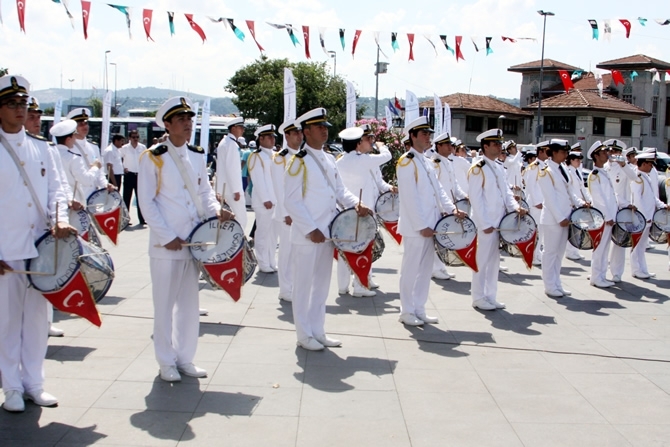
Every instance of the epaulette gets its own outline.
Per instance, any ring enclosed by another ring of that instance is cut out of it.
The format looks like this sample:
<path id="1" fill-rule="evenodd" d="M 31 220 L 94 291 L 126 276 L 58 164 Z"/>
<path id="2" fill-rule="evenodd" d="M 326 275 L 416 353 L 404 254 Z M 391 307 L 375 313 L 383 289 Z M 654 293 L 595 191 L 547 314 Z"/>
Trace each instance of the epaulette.
<path id="1" fill-rule="evenodd" d="M 166 145 L 162 144 L 164 145 L 159 145 L 154 148 L 150 150 L 151 154 L 155 156 L 159 156 L 167 152 L 169 150 L 168 149 L 167 145 Z"/>
<path id="2" fill-rule="evenodd" d="M 295 156 L 299 158 L 303 158 L 307 155 L 307 151 L 304 149 L 302 149 L 298 151 L 298 152 Z"/>
<path id="3" fill-rule="evenodd" d="M 414 158 L 414 153 L 411 152 L 407 152 L 405 156 L 405 157 L 410 159 Z"/>
<path id="4" fill-rule="evenodd" d="M 594 168 L 591 173 L 594 175 L 598 175 L 598 169 L 596 169 Z"/>
<path id="5" fill-rule="evenodd" d="M 34 139 L 41 140 L 39 141 L 49 142 L 50 140 L 40 135 L 36 135 L 26 131 L 25 133 L 30 137 L 31 137 Z"/>
<path id="6" fill-rule="evenodd" d="M 437 158 L 436 158 L 432 160 L 436 163 L 440 163 L 441 161 L 441 159 Z"/>
<path id="7" fill-rule="evenodd" d="M 188 144 L 187 146 L 189 150 L 200 154 L 204 154 L 204 150 L 202 147 Z"/>
<path id="8" fill-rule="evenodd" d="M 263 150 L 259 147 L 252 152 L 254 153 L 259 153 Z"/>
<path id="9" fill-rule="evenodd" d="M 477 163 L 476 164 L 475 166 L 479 166 L 477 167 L 482 168 L 485 164 L 485 160 L 483 159 L 481 160 Z"/>
<path id="10" fill-rule="evenodd" d="M 639 178 L 634 181 L 639 184 L 643 184 L 643 180 L 641 174 L 639 174 L 636 176 Z"/>
<path id="11" fill-rule="evenodd" d="M 283 149 L 277 153 L 278 156 L 282 156 L 283 157 L 287 155 L 289 151 L 287 150 L 289 149 L 285 148 Z"/>

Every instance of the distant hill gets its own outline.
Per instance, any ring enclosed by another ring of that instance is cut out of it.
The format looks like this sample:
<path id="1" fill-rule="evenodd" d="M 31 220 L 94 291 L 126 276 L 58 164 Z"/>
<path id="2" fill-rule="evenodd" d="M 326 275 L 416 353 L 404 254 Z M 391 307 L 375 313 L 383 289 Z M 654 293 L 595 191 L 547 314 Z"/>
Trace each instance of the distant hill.
<path id="1" fill-rule="evenodd" d="M 365 111 L 363 115 L 366 119 L 374 116 L 375 102 L 375 97 L 359 97 L 357 100 L 357 104 L 359 108 L 363 105 L 365 106 Z M 395 98 L 379 98 L 378 105 L 378 116 L 381 118 L 385 117 L 385 107 L 390 100 L 393 105 Z M 487 95 L 517 107 L 521 106 L 518 98 L 502 98 L 491 95 Z M 420 103 L 423 101 L 430 100 L 434 97 L 418 97 L 418 102 Z M 404 106 L 404 97 L 397 97 Z"/>

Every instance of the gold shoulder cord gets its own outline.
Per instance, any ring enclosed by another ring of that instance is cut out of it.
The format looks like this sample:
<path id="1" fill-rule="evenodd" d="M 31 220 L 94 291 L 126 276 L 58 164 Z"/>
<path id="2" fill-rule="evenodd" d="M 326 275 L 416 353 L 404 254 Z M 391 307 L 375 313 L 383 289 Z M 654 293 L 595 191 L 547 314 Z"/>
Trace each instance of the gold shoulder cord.
<path id="1" fill-rule="evenodd" d="M 264 170 L 264 164 L 262 159 L 258 153 L 254 152 L 249 157 L 249 164 L 248 171 L 252 171 L 255 166 L 256 162 L 257 157 L 260 161 L 262 167 Z M 253 166 L 251 162 L 251 161 L 253 160 Z"/>
<path id="2" fill-rule="evenodd" d="M 413 159 L 409 158 L 404 155 L 397 161 L 396 167 L 405 167 L 409 165 L 410 163 L 414 163 L 414 170 L 415 182 L 418 182 L 418 170 L 416 164 Z"/>
<path id="3" fill-rule="evenodd" d="M 281 156 L 277 154 L 276 153 L 273 157 L 273 160 L 275 164 L 284 166 L 284 169 L 286 166 L 286 161 L 284 156 Z M 281 159 L 279 162 L 278 159 Z"/>
<path id="4" fill-rule="evenodd" d="M 162 174 L 162 169 L 164 162 L 162 158 L 155 155 L 148 149 L 140 154 L 140 160 L 146 153 L 157 168 L 157 185 L 155 194 L 158 195 L 160 191 Z"/>
<path id="5" fill-rule="evenodd" d="M 591 172 L 588 177 L 587 180 L 589 193 L 592 194 L 591 187 L 591 182 L 597 180 L 600 184 L 600 179 L 598 174 L 596 173 Z"/>
<path id="6" fill-rule="evenodd" d="M 294 177 L 299 175 L 301 171 L 303 176 L 302 183 L 302 193 L 303 199 L 306 193 L 307 173 L 305 165 L 304 167 L 304 162 L 303 158 L 297 157 L 293 155 L 290 160 L 287 172 L 290 176 Z M 299 163 L 297 169 L 293 168 L 296 163 L 296 159 Z"/>
<path id="7" fill-rule="evenodd" d="M 552 181 L 552 186 L 556 187 L 555 186 L 555 183 L 553 177 L 549 171 L 548 172 L 548 168 L 543 168 L 545 169 L 541 169 L 538 173 L 538 178 L 547 176 L 548 175 L 549 176 L 551 181 Z"/>
<path id="8" fill-rule="evenodd" d="M 477 165 L 474 165 L 469 169 L 468 174 L 468 180 L 471 174 L 476 176 L 481 174 L 482 176 L 482 189 L 484 188 L 485 184 L 485 175 L 483 172 L 481 167 Z"/>

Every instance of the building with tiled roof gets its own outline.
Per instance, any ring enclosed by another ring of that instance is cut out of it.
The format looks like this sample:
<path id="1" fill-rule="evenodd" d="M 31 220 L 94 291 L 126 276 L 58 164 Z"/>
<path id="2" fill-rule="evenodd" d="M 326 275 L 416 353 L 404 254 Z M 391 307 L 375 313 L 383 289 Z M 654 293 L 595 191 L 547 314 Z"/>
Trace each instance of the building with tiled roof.
<path id="1" fill-rule="evenodd" d="M 543 70 L 550 72 L 554 72 L 559 70 L 563 70 L 572 71 L 579 70 L 579 68 L 562 62 L 551 59 L 545 58 L 542 64 L 541 60 L 515 65 L 508 68 L 508 71 L 521 73 L 528 72 L 532 72 L 539 71 L 543 64 Z"/>
<path id="2" fill-rule="evenodd" d="M 670 70 L 670 63 L 644 55 L 640 54 L 626 57 L 603 62 L 597 64 L 596 67 L 602 69 L 610 70 L 614 69 L 621 70 L 641 70 L 652 69 L 654 68 L 660 70 Z"/>

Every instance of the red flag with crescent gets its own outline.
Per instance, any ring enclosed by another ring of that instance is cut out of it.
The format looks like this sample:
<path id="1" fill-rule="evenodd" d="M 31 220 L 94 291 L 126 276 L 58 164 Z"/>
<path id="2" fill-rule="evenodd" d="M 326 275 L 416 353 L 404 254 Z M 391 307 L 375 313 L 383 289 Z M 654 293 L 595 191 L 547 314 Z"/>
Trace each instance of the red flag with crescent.
<path id="1" fill-rule="evenodd" d="M 388 222 L 384 221 L 383 223 L 384 227 L 399 245 L 402 241 L 402 237 L 398 232 L 397 230 L 398 222 Z"/>
<path id="2" fill-rule="evenodd" d="M 83 31 L 86 40 L 88 36 L 87 32 L 90 12 L 91 4 L 91 2 L 89 1 L 82 0 L 81 3 L 82 9 Z"/>
<path id="3" fill-rule="evenodd" d="M 17 0 L 17 6 L 18 18 L 20 26 L 21 32 L 22 30 L 25 34 L 25 4 L 27 0 Z"/>
<path id="4" fill-rule="evenodd" d="M 456 35 L 455 40 L 456 53 L 457 63 L 459 59 L 461 59 L 465 60 L 461 51 L 462 36 L 457 36 Z"/>
<path id="5" fill-rule="evenodd" d="M 528 241 L 518 242 L 515 244 L 520 251 L 524 262 L 529 270 L 532 269 L 532 265 L 533 257 L 536 244 L 537 229 Z"/>
<path id="6" fill-rule="evenodd" d="M 81 271 L 77 270 L 75 274 L 60 290 L 52 292 L 42 292 L 42 295 L 57 309 L 63 312 L 74 314 L 86 319 L 96 326 L 101 327 L 101 320 L 91 291 Z"/>
<path id="7" fill-rule="evenodd" d="M 407 36 L 408 36 L 409 46 L 409 61 L 414 61 L 413 48 L 414 43 L 414 39 L 415 35 L 412 33 L 408 33 Z"/>
<path id="8" fill-rule="evenodd" d="M 626 31 L 626 38 L 629 38 L 631 29 L 631 23 L 629 20 L 625 19 L 620 19 L 621 24 L 625 27 Z"/>
<path id="9" fill-rule="evenodd" d="M 369 276 L 372 264 L 372 250 L 374 242 L 373 240 L 365 249 L 361 254 L 343 251 L 341 252 L 350 268 L 364 287 L 369 288 Z"/>
<path id="10" fill-rule="evenodd" d="M 256 44 L 259 49 L 259 51 L 263 52 L 265 51 L 264 49 L 257 40 L 256 38 L 255 29 L 255 25 L 254 21 L 250 20 L 246 20 L 246 23 L 249 30 Z"/>
<path id="11" fill-rule="evenodd" d="M 193 20 L 193 14 L 185 14 L 185 16 L 191 27 L 200 37 L 201 38 L 203 43 L 205 42 L 206 38 L 206 36 L 204 32 L 200 26 Z"/>
<path id="12" fill-rule="evenodd" d="M 604 225 L 599 229 L 591 230 L 587 230 L 588 233 L 592 241 L 593 250 L 595 251 L 601 242 L 604 231 L 605 226 Z"/>
<path id="13" fill-rule="evenodd" d="M 464 263 L 466 265 L 472 269 L 473 271 L 478 272 L 478 268 L 476 260 L 477 244 L 477 236 L 475 235 L 473 242 L 467 247 L 463 249 L 455 250 L 455 252 L 458 256 Z"/>
<path id="14" fill-rule="evenodd" d="M 227 261 L 219 263 L 203 263 L 203 266 L 209 274 L 211 279 L 227 293 L 236 303 L 241 297 L 241 290 L 244 283 L 243 260 L 244 250 L 240 250 L 234 257 Z"/>
<path id="15" fill-rule="evenodd" d="M 121 208 L 119 207 L 109 212 L 93 214 L 98 227 L 116 246 L 121 222 Z"/>
<path id="16" fill-rule="evenodd" d="M 565 70 L 558 70 L 558 72 L 561 78 L 566 93 L 570 93 L 569 92 L 570 89 L 574 89 L 574 85 L 571 79 L 571 77 L 569 73 Z"/>
<path id="17" fill-rule="evenodd" d="M 362 30 L 356 30 L 355 33 L 352 45 L 352 59 L 354 56 L 354 52 L 355 54 L 356 49 Z"/>
<path id="18" fill-rule="evenodd" d="M 305 54 L 307 59 L 311 59 L 311 57 L 309 47 L 309 36 L 310 38 L 309 30 L 309 26 L 307 26 L 303 25 L 302 27 L 305 44 Z"/>
<path id="19" fill-rule="evenodd" d="M 148 40 L 155 41 L 151 38 L 150 34 L 152 22 L 152 12 L 154 12 L 150 9 L 143 9 L 143 22 L 145 33 Z"/>

